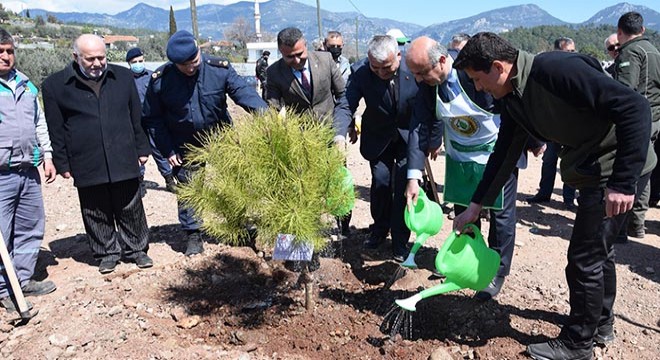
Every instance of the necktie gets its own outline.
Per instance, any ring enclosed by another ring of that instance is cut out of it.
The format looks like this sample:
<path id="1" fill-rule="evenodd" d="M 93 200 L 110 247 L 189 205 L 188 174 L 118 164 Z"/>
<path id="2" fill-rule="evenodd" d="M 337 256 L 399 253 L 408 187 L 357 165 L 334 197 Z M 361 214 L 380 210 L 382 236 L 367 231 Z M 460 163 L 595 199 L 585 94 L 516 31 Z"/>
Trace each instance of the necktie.
<path id="1" fill-rule="evenodd" d="M 307 77 L 303 68 L 301 71 L 300 69 L 301 77 L 301 85 L 304 91 L 305 91 L 309 94 L 311 94 L 311 86 Z"/>
<path id="2" fill-rule="evenodd" d="M 393 108 L 396 109 L 397 105 L 397 86 L 395 78 L 392 78 L 389 82 L 389 90 L 391 98 Z"/>

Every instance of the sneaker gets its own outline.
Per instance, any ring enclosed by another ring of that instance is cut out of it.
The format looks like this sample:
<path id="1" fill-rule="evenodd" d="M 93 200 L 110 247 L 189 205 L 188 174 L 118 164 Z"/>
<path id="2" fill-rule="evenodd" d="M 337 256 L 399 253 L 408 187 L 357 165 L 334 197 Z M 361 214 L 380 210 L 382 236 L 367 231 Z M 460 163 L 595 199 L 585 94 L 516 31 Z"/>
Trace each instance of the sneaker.
<path id="1" fill-rule="evenodd" d="M 615 337 L 613 329 L 613 324 L 609 323 L 610 324 L 605 324 L 598 326 L 596 333 L 594 337 L 594 343 L 598 345 L 605 345 L 613 341 L 614 341 Z"/>
<path id="2" fill-rule="evenodd" d="M 105 259 L 101 261 L 101 262 L 98 269 L 101 274 L 107 274 L 113 272 L 115 269 L 118 261 L 114 260 Z"/>
<path id="3" fill-rule="evenodd" d="M 146 253 L 142 252 L 135 258 L 135 262 L 138 268 L 149 268 L 153 266 L 153 261 Z"/>
<path id="4" fill-rule="evenodd" d="M 168 192 L 175 193 L 176 189 L 176 182 L 172 174 L 164 176 L 164 177 L 166 185 L 166 189 Z"/>
<path id="5" fill-rule="evenodd" d="M 11 297 L 7 296 L 5 297 L 0 299 L 0 307 L 1 307 L 5 308 L 8 313 L 17 312 L 18 307 L 17 305 Z M 28 308 L 28 311 L 32 310 L 33 306 L 31 302 L 27 300 L 26 299 L 26 304 Z"/>
<path id="6" fill-rule="evenodd" d="M 562 340 L 558 339 L 552 339 L 547 342 L 527 345 L 526 353 L 532 358 L 538 360 L 591 360 L 593 357 L 593 352 L 592 347 L 581 349 L 575 349 L 568 347 Z"/>
<path id="7" fill-rule="evenodd" d="M 43 295 L 48 294 L 56 290 L 56 286 L 53 282 L 48 280 L 40 281 L 30 280 L 26 285 L 22 287 L 23 295 L 26 296 L 39 296 Z"/>
<path id="8" fill-rule="evenodd" d="M 400 254 L 393 254 L 392 258 L 395 262 L 399 263 L 403 263 L 405 260 L 405 256 Z"/>
<path id="9" fill-rule="evenodd" d="M 200 254 L 204 251 L 203 242 L 200 232 L 196 231 L 189 234 L 187 240 L 187 247 L 185 253 L 186 256 L 190 256 Z"/>

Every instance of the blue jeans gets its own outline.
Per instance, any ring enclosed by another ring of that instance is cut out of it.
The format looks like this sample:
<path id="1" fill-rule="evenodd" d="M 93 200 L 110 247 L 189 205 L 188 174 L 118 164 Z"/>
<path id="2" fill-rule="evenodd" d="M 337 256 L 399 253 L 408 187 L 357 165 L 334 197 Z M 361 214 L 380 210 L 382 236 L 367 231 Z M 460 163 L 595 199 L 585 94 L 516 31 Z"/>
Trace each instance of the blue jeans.
<path id="1" fill-rule="evenodd" d="M 557 172 L 558 153 L 561 149 L 561 145 L 549 142 L 543 155 L 542 162 L 541 179 L 539 185 L 539 190 L 536 196 L 547 198 L 551 197 L 554 187 L 555 179 Z M 575 199 L 575 188 L 568 185 L 564 184 L 562 190 L 564 203 L 568 203 L 572 204 Z"/>

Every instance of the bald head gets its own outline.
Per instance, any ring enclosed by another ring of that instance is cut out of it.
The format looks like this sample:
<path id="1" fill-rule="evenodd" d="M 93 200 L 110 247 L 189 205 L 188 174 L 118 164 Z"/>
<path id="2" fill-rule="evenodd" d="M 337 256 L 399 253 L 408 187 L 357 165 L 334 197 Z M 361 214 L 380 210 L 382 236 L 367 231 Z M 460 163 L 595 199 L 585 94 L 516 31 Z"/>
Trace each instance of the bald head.
<path id="1" fill-rule="evenodd" d="M 406 53 L 406 63 L 418 82 L 423 82 L 432 86 L 437 85 L 444 82 L 451 71 L 451 67 L 453 62 L 445 47 L 436 41 L 426 36 L 422 36 L 412 41 Z"/>
<path id="2" fill-rule="evenodd" d="M 74 60 L 79 66 L 84 75 L 92 79 L 96 79 L 100 78 L 107 66 L 106 53 L 105 45 L 103 39 L 96 35 L 90 34 L 83 34 L 74 41 L 73 48 L 73 56 Z"/>
<path id="3" fill-rule="evenodd" d="M 613 59 L 615 59 L 618 55 L 618 51 L 619 45 L 617 33 L 613 33 L 605 39 L 604 44 L 605 49 L 608 55 Z"/>

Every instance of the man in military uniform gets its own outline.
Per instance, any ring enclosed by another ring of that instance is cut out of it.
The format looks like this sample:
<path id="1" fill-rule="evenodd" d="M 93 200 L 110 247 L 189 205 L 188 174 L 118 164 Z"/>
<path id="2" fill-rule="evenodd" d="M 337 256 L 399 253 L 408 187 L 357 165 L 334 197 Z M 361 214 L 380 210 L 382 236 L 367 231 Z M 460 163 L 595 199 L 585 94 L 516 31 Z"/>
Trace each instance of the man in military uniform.
<path id="1" fill-rule="evenodd" d="M 166 53 L 170 61 L 155 71 L 147 91 L 143 105 L 143 124 L 161 152 L 168 160 L 178 181 L 185 183 L 189 177 L 189 169 L 184 168 L 186 146 L 200 146 L 198 134 L 219 125 L 230 125 L 232 121 L 227 106 L 227 94 L 237 104 L 247 111 L 251 111 L 267 108 L 266 104 L 257 93 L 233 68 L 227 60 L 202 54 L 193 35 L 184 29 L 175 33 L 168 41 Z M 203 244 L 199 233 L 200 223 L 194 216 L 191 208 L 179 203 L 179 220 L 183 228 L 188 234 L 186 255 L 193 255 L 203 252 Z"/>
<path id="2" fill-rule="evenodd" d="M 145 94 L 153 72 L 145 68 L 145 58 L 142 50 L 138 47 L 134 47 L 127 51 L 126 57 L 126 61 L 132 73 L 141 103 L 144 101 Z M 172 174 L 172 169 L 167 160 L 158 151 L 152 138 L 150 136 L 149 141 L 152 151 L 152 155 L 159 171 L 165 181 L 167 190 L 173 192 L 176 184 Z M 146 195 L 146 187 L 144 181 L 145 165 L 140 165 L 140 189 L 142 198 Z"/>
<path id="3" fill-rule="evenodd" d="M 258 59 L 256 63 L 255 70 L 256 76 L 260 83 L 261 91 L 261 95 L 264 100 L 266 99 L 266 87 L 267 77 L 266 70 L 268 67 L 268 59 L 271 52 L 267 50 L 262 53 L 262 56 Z"/>

